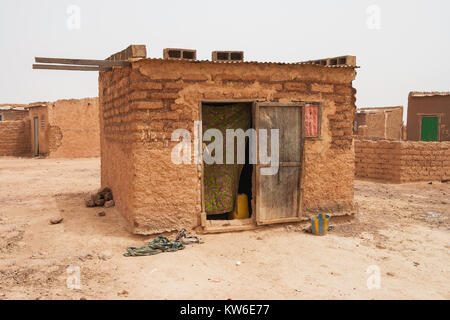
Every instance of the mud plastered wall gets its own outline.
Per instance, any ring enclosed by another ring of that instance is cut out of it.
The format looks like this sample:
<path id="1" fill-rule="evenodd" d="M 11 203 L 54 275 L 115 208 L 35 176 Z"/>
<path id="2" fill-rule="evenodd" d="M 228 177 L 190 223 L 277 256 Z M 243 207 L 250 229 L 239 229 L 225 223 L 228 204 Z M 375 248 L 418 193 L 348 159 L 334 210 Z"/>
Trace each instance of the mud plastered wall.
<path id="1" fill-rule="evenodd" d="M 13 156 L 17 157 L 22 156 L 30 156 L 30 120 L 21 120 L 19 121 L 4 121 L 0 122 L 0 156 Z"/>
<path id="2" fill-rule="evenodd" d="M 355 172 L 357 177 L 376 179 L 398 183 L 420 181 L 438 181 L 450 179 L 450 142 L 423 142 L 401 141 L 387 141 L 355 140 Z"/>
<path id="3" fill-rule="evenodd" d="M 100 131 L 98 98 L 85 98 L 81 99 L 60 100 L 48 104 L 48 122 L 45 129 L 47 133 L 48 153 L 49 157 L 54 158 L 98 157 L 100 154 Z"/>
<path id="4" fill-rule="evenodd" d="M 167 61 L 154 59 L 145 59 L 132 63 L 132 67 L 118 68 L 111 72 L 101 72 L 99 79 L 102 159 L 102 185 L 111 187 L 118 197 L 117 206 L 129 221 L 133 232 L 147 234 L 174 230 L 198 225 L 201 206 L 201 171 L 197 165 L 174 165 L 171 160 L 171 151 L 176 142 L 170 142 L 172 131 L 179 128 L 189 129 L 193 138 L 193 122 L 199 119 L 199 100 L 249 99 L 268 101 L 290 102 L 295 100 L 323 102 L 321 139 L 305 141 L 302 186 L 304 213 L 321 211 L 343 213 L 353 209 L 354 154 L 353 149 L 353 123 L 355 112 L 355 89 L 351 86 L 357 72 L 352 68 L 331 68 L 309 65 L 288 65 L 253 63 L 223 64 L 200 62 Z"/>

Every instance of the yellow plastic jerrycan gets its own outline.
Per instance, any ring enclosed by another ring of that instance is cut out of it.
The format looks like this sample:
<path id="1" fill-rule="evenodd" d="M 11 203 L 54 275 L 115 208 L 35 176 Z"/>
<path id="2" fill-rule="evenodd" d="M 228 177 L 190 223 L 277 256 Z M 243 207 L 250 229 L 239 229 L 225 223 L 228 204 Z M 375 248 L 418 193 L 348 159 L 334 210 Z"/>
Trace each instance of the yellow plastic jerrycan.
<path id="1" fill-rule="evenodd" d="M 248 198 L 246 194 L 238 194 L 237 201 L 237 203 L 233 211 L 230 216 L 231 219 L 245 219 L 249 218 L 249 213 Z"/>

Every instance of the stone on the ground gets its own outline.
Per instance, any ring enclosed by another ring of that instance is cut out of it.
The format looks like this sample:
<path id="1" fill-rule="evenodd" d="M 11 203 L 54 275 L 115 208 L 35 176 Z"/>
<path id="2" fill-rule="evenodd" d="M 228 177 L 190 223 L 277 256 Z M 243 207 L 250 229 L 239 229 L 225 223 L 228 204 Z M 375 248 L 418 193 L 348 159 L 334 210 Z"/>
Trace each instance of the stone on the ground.
<path id="1" fill-rule="evenodd" d="M 115 205 L 114 200 L 109 200 L 111 201 L 107 201 L 104 203 L 104 207 L 106 208 L 113 207 Z"/>
<path id="2" fill-rule="evenodd" d="M 127 295 L 130 293 L 126 290 L 121 290 L 123 291 L 116 293 L 119 295 Z"/>
<path id="3" fill-rule="evenodd" d="M 105 200 L 103 199 L 99 199 L 95 201 L 95 205 L 98 206 L 103 206 L 105 204 Z"/>
<path id="4" fill-rule="evenodd" d="M 85 202 L 86 207 L 95 207 L 95 205 L 94 201 L 91 200 L 93 199 L 86 199 Z"/>
<path id="5" fill-rule="evenodd" d="M 57 216 L 58 217 L 54 217 L 50 219 L 50 224 L 58 224 L 62 222 L 63 221 L 63 217 Z"/>
<path id="6" fill-rule="evenodd" d="M 98 213 L 98 216 L 104 216 L 107 214 L 103 211 L 102 211 Z"/>

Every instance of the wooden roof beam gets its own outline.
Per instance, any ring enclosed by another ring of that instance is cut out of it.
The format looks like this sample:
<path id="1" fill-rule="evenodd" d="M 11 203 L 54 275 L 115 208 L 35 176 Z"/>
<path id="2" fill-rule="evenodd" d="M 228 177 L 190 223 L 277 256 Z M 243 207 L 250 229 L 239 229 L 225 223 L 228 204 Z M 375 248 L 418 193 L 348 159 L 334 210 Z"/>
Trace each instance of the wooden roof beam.
<path id="1" fill-rule="evenodd" d="M 87 66 L 67 65 L 62 65 L 42 64 L 33 64 L 33 69 L 37 69 L 56 70 L 62 70 L 83 71 L 109 71 L 113 69 L 110 67 L 91 66 Z"/>
<path id="2" fill-rule="evenodd" d="M 35 62 L 40 63 L 64 64 L 73 65 L 89 65 L 105 67 L 122 66 L 128 66 L 132 64 L 128 61 L 112 61 L 104 60 L 82 59 L 71 59 L 57 58 L 35 57 Z"/>

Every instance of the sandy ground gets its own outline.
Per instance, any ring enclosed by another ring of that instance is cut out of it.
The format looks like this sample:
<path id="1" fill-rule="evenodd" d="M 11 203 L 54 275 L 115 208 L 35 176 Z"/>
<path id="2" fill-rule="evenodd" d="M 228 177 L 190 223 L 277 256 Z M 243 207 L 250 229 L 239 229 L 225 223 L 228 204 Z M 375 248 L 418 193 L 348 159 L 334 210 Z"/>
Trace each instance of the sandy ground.
<path id="1" fill-rule="evenodd" d="M 204 244 L 190 245 L 185 250 L 148 257 L 123 257 L 126 247 L 143 245 L 153 237 L 133 236 L 127 232 L 124 221 L 116 209 L 85 208 L 83 197 L 100 186 L 100 159 L 69 159 L 61 160 L 0 158 L 0 299 L 255 299 L 450 299 L 450 183 L 414 183 L 401 185 L 356 181 L 355 198 L 359 213 L 355 218 L 330 221 L 333 228 L 326 237 L 317 237 L 303 231 L 309 224 L 283 225 L 244 232 L 202 236 Z M 69 289 L 67 268 L 72 265 L 80 269 L 80 289 Z M 65 218 L 61 224 L 51 225 L 49 220 L 58 214 Z M 106 216 L 98 217 L 98 211 L 106 211 Z M 377 269 L 381 275 L 377 289 Z"/>

